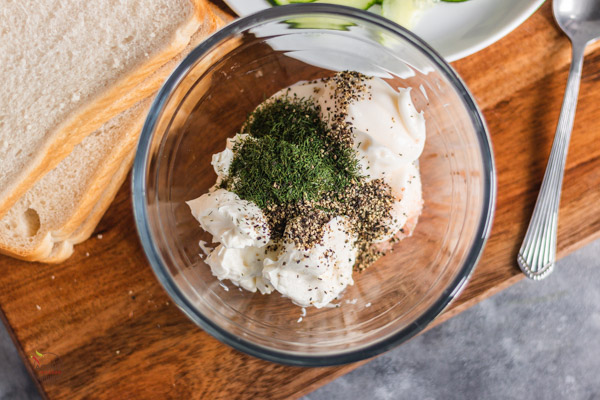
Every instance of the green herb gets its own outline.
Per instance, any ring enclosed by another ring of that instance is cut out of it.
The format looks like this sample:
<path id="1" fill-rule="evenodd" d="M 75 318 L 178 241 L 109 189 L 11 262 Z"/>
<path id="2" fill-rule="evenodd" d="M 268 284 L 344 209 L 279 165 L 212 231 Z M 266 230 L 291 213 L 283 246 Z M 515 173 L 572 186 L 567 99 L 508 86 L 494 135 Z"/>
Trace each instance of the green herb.
<path id="1" fill-rule="evenodd" d="M 302 99 L 289 96 L 269 100 L 257 108 L 249 117 L 247 122 L 242 129 L 242 133 L 247 133 L 257 138 L 259 138 L 269 135 L 293 143 L 300 143 L 308 137 L 324 138 L 327 134 L 328 128 L 325 122 L 321 119 L 319 111 L 310 99 Z"/>
<path id="2" fill-rule="evenodd" d="M 234 192 L 243 199 L 252 201 L 262 208 L 274 205 L 294 203 L 303 200 L 315 200 L 325 192 L 341 190 L 359 178 L 359 166 L 354 150 L 348 146 L 334 142 L 328 134 L 329 130 L 326 123 L 320 118 L 319 111 L 310 100 L 284 97 L 268 101 L 252 113 L 243 128 L 242 132 L 251 135 L 244 140 L 237 142 L 233 149 L 234 157 L 229 170 L 229 177 L 222 182 L 222 187 Z"/>

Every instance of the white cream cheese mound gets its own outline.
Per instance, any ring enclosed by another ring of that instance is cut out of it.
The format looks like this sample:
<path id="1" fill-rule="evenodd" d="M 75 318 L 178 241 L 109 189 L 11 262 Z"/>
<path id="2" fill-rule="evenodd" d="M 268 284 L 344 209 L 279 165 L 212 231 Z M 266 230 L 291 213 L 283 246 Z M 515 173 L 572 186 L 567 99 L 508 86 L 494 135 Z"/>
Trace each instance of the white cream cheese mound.
<path id="1" fill-rule="evenodd" d="M 410 89 L 401 89 L 397 93 L 383 81 L 374 79 L 372 83 L 373 93 L 371 100 L 364 99 L 350 105 L 347 117 L 353 121 L 357 150 L 361 156 L 360 163 L 363 174 L 371 179 L 382 179 L 391 186 L 396 201 L 392 209 L 390 223 L 396 228 L 387 236 L 380 238 L 378 242 L 384 242 L 396 235 L 407 223 L 409 219 L 414 220 L 413 229 L 422 207 L 422 192 L 420 175 L 417 164 L 425 143 L 425 120 L 423 114 L 416 111 L 410 97 Z M 376 111 L 379 118 L 374 118 L 372 125 L 367 122 Z M 409 228 L 407 234 L 411 234 L 413 230 Z"/>
<path id="2" fill-rule="evenodd" d="M 240 141 L 244 139 L 249 135 L 246 134 L 237 134 L 232 138 L 228 138 L 226 141 L 226 148 L 221 152 L 214 154 L 212 157 L 211 165 L 213 166 L 214 170 L 217 175 L 217 181 L 216 185 L 218 186 L 223 179 L 228 176 L 229 172 L 229 168 L 234 157 L 234 154 L 232 150 L 236 142 Z"/>
<path id="3" fill-rule="evenodd" d="M 237 142 L 245 139 L 248 134 L 238 134 L 228 140 L 224 150 L 213 155 L 211 163 L 217 175 L 217 181 L 209 193 L 187 203 L 203 229 L 213 235 L 213 241 L 219 245 L 213 250 L 207 250 L 206 262 L 219 280 L 227 280 L 248 291 L 269 294 L 276 291 L 301 307 L 326 307 L 343 292 L 346 287 L 354 284 L 352 272 L 359 255 L 356 246 L 357 237 L 352 232 L 349 220 L 343 216 L 334 216 L 324 225 L 322 238 L 307 248 L 298 246 L 289 239 L 272 241 L 265 213 L 253 202 L 243 200 L 234 193 L 217 187 L 228 177 L 230 166 L 234 158 L 233 148 Z M 411 235 L 422 209 L 423 203 L 418 160 L 424 148 L 426 132 L 424 114 L 416 110 L 411 99 L 410 89 L 395 90 L 378 77 L 365 81 L 367 90 L 364 96 L 355 99 L 347 106 L 345 121 L 350 123 L 361 175 L 368 181 L 381 179 L 390 187 L 394 202 L 391 206 L 387 232 L 370 243 L 384 243 L 395 237 L 402 238 Z M 336 111 L 335 94 L 336 83 L 334 79 L 298 83 L 278 92 L 265 102 L 285 96 L 312 100 L 320 109 L 321 117 L 331 128 Z M 293 233 L 286 228 L 283 238 L 293 237 Z"/>
<path id="4" fill-rule="evenodd" d="M 270 240 L 270 234 L 266 219 L 261 209 L 253 203 L 239 198 L 235 193 L 222 189 L 217 189 L 187 203 L 191 210 L 193 215 L 199 222 L 203 229 L 213 235 L 213 241 L 222 243 L 225 247 L 239 249 L 250 246 L 261 247 L 265 246 Z"/>
<path id="5" fill-rule="evenodd" d="M 356 250 L 353 245 L 354 239 L 348 232 L 347 222 L 345 218 L 340 216 L 332 219 L 324 228 L 323 237 L 320 243 L 307 250 L 297 248 L 293 242 L 285 242 L 277 260 L 265 259 L 264 264 L 263 277 L 279 292 L 290 299 L 296 304 L 303 307 L 313 306 L 321 308 L 327 305 L 333 300 L 349 285 L 353 285 L 352 272 L 356 257 Z"/>
<path id="6" fill-rule="evenodd" d="M 265 249 L 251 246 L 243 248 L 228 248 L 222 244 L 214 249 L 207 257 L 206 262 L 211 268 L 212 273 L 220 280 L 228 279 L 236 285 L 254 293 L 258 290 L 263 294 L 268 294 L 272 292 L 273 288 L 268 280 L 263 279 L 263 263 L 265 259 Z"/>

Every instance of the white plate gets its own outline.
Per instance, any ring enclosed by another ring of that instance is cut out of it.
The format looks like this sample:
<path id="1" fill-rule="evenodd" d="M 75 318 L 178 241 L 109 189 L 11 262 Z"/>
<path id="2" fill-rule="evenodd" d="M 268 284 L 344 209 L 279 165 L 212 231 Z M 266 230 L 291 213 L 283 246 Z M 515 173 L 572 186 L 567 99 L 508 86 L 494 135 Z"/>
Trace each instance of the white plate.
<path id="1" fill-rule="evenodd" d="M 413 31 L 427 42 L 450 62 L 466 57 L 490 45 L 515 29 L 540 7 L 544 0 L 471 0 L 460 3 L 440 3 L 425 12 Z M 265 0 L 225 0 L 229 7 L 240 16 L 245 16 L 272 6 Z"/>

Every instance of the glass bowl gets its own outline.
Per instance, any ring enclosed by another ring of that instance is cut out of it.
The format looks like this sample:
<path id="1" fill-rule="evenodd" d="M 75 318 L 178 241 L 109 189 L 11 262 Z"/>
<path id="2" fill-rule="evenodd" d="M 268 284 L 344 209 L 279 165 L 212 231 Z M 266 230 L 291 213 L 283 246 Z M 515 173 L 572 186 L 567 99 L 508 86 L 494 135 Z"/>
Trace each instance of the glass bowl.
<path id="1" fill-rule="evenodd" d="M 371 357 L 392 348 L 425 328 L 461 291 L 475 267 L 490 230 L 495 200 L 495 173 L 491 147 L 483 118 L 467 89 L 449 65 L 423 41 L 397 25 L 375 15 L 346 7 L 316 4 L 271 8 L 232 23 L 203 42 L 180 64 L 158 93 L 143 129 L 133 170 L 133 198 L 135 219 L 144 250 L 157 277 L 177 305 L 205 331 L 232 347 L 263 359 L 291 365 L 320 366 L 347 363 Z M 392 251 L 362 273 L 354 273 L 355 284 L 346 289 L 336 308 L 302 309 L 278 294 L 264 295 L 241 290 L 228 281 L 218 282 L 202 259 L 199 240 L 210 242 L 210 236 L 201 229 L 185 202 L 204 194 L 217 179 L 210 164 L 211 155 L 224 149 L 226 138 L 234 136 L 247 116 L 264 99 L 295 82 L 328 76 L 341 70 L 353 70 L 381 77 L 395 87 L 412 87 L 411 95 L 416 108 L 425 112 L 427 131 L 426 147 L 420 159 L 424 204 L 423 212 L 413 236 L 397 243 Z"/>

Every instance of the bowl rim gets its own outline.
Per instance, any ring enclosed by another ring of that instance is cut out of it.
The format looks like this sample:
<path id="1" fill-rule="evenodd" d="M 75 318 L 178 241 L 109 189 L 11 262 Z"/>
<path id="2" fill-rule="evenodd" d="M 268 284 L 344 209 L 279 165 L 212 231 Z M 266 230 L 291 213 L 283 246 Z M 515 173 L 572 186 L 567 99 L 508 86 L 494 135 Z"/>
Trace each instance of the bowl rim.
<path id="1" fill-rule="evenodd" d="M 389 350 L 418 334 L 432 321 L 461 293 L 472 274 L 491 231 L 496 201 L 496 173 L 491 140 L 482 114 L 465 84 L 453 69 L 441 56 L 419 37 L 397 24 L 377 15 L 345 6 L 313 3 L 269 8 L 236 20 L 207 38 L 187 55 L 164 83 L 153 102 L 141 132 L 133 168 L 131 185 L 134 219 L 144 252 L 157 278 L 177 306 L 204 331 L 237 350 L 265 360 L 286 365 L 319 367 L 346 364 L 373 357 Z M 147 205 L 145 200 L 148 159 L 151 141 L 158 118 L 170 95 L 197 60 L 226 38 L 257 25 L 276 20 L 315 13 L 349 17 L 367 22 L 403 38 L 421 51 L 451 83 L 459 95 L 476 131 L 483 164 L 483 205 L 473 243 L 458 274 L 434 303 L 412 323 L 384 339 L 354 350 L 349 350 L 321 355 L 304 355 L 263 347 L 231 333 L 220 327 L 197 310 L 186 298 L 166 271 L 149 226 Z"/>

